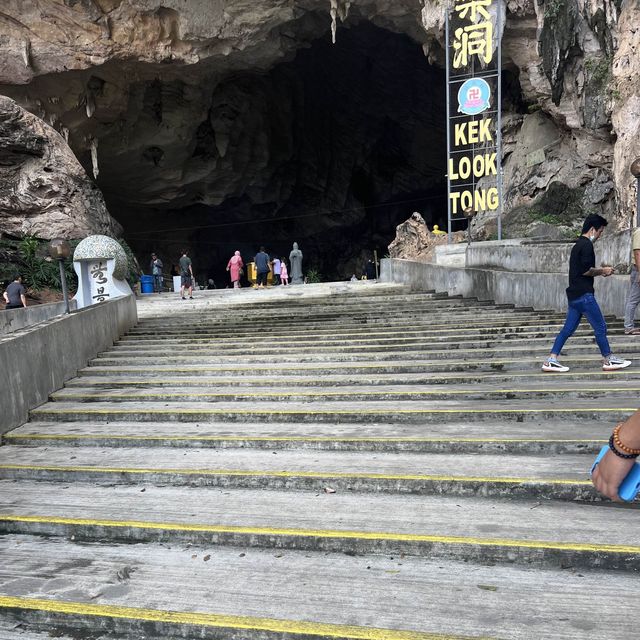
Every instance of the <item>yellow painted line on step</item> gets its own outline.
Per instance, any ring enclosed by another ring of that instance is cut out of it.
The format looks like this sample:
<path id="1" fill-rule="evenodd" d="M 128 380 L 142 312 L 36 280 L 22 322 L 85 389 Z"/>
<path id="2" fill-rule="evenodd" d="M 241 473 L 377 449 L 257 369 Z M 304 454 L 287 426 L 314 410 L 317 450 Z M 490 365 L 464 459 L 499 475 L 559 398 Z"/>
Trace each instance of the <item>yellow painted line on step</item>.
<path id="1" fill-rule="evenodd" d="M 465 482 L 512 484 L 538 484 L 591 486 L 591 480 L 579 480 L 548 478 L 492 477 L 407 474 L 388 474 L 364 473 L 293 471 L 247 470 L 220 469 L 158 468 L 129 468 L 111 467 L 36 465 L 8 465 L 0 465 L 0 471 L 7 470 L 47 471 L 70 472 L 82 472 L 132 474 L 191 475 L 247 477 L 301 478 L 363 479 L 405 481 Z"/>
<path id="2" fill-rule="evenodd" d="M 92 604 L 90 603 L 19 597 L 0 596 L 0 608 L 39 611 L 56 614 L 124 619 L 149 622 L 232 629 L 279 634 L 290 634 L 359 640 L 472 640 L 469 636 L 462 636 L 375 628 L 245 616 L 238 616 L 208 613 L 186 612 Z M 491 640 L 485 637 L 476 640 Z"/>
<path id="3" fill-rule="evenodd" d="M 103 433 L 93 434 L 53 434 L 31 433 L 13 433 L 4 434 L 3 439 L 40 439 L 44 440 L 107 439 L 116 439 L 150 441 L 234 441 L 243 442 L 247 441 L 270 442 L 338 442 L 345 443 L 349 442 L 428 443 L 436 443 L 451 444 L 464 443 L 495 444 L 529 443 L 552 444 L 556 443 L 565 444 L 600 444 L 605 442 L 607 438 L 597 439 L 527 438 L 462 438 L 384 437 L 367 437 L 295 436 L 275 436 L 201 435 L 169 435 L 171 436 Z"/>
<path id="4" fill-rule="evenodd" d="M 119 528 L 135 528 L 155 530 L 197 532 L 218 534 L 222 533 L 248 535 L 258 535 L 332 538 L 441 544 L 450 545 L 503 546 L 515 548 L 562 550 L 578 552 L 640 554 L 640 546 L 535 540 L 524 540 L 504 538 L 486 538 L 463 536 L 452 536 L 362 531 L 258 527 L 243 527 L 239 526 L 139 521 L 127 521 L 44 516 L 0 515 L 0 522 L 12 522 L 60 525 Z"/>
<path id="5" fill-rule="evenodd" d="M 519 414 L 530 413 L 534 414 L 551 412 L 558 413 L 574 413 L 579 414 L 588 413 L 635 412 L 638 407 L 622 408 L 603 407 L 547 408 L 534 409 L 528 408 L 498 409 L 400 409 L 394 408 L 377 410 L 373 409 L 309 410 L 304 408 L 296 409 L 280 409 L 276 410 L 227 408 L 223 409 L 209 408 L 196 409 L 180 407 L 169 408 L 145 408 L 143 413 L 154 415 L 222 415 L 227 414 L 250 415 L 371 415 L 406 414 L 424 415 L 429 414 L 454 414 L 458 413 L 467 414 Z M 138 408 L 114 408 L 104 409 L 87 407 L 73 409 L 78 414 L 103 415 L 123 415 L 140 412 Z M 52 415 L 69 413 L 69 409 L 47 408 L 34 408 L 31 413 L 35 415 Z"/>
<path id="6" fill-rule="evenodd" d="M 472 389 L 409 390 L 352 390 L 318 391 L 246 392 L 242 391 L 230 392 L 191 392 L 181 386 L 181 395 L 196 398 L 235 398 L 244 397 L 248 398 L 315 397 L 367 396 L 372 397 L 385 395 L 390 396 L 416 397 L 425 396 L 452 396 L 457 395 L 470 396 Z M 127 399 L 134 398 L 173 398 L 175 394 L 171 394 L 167 392 L 109 393 L 102 392 L 80 393 L 57 392 L 52 394 L 53 398 L 64 400 L 80 400 L 84 398 Z M 565 388 L 560 387 L 535 389 L 473 389 L 475 394 L 492 395 L 547 393 L 559 394 L 576 392 L 587 393 L 602 393 L 602 387 L 594 388 L 577 387 Z M 640 387 L 607 387 L 606 392 L 640 392 Z"/>

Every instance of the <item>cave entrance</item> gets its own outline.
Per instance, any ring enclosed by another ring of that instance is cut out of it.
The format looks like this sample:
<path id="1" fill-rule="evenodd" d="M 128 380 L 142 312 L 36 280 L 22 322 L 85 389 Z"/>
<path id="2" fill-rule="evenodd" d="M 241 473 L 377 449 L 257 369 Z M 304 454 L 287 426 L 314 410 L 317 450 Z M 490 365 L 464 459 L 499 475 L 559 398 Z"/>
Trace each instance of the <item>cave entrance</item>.
<path id="1" fill-rule="evenodd" d="M 210 103 L 193 127 L 191 142 L 169 141 L 149 135 L 145 149 L 138 149 L 138 162 L 145 172 L 144 181 L 157 174 L 156 188 L 162 190 L 163 176 L 170 175 L 165 195 L 146 205 L 141 195 L 133 208 L 118 176 L 123 154 L 114 154 L 117 162 L 102 162 L 100 183 L 111 210 L 125 227 L 125 237 L 145 266 L 152 250 L 164 256 L 165 268 L 176 263 L 182 247 L 190 247 L 199 282 L 212 277 L 218 286 L 227 286 L 226 262 L 237 248 L 249 260 L 262 244 L 271 255 L 287 256 L 295 240 L 304 252 L 304 270 L 315 269 L 326 279 L 347 279 L 354 273 L 359 277 L 364 263 L 376 248 L 381 258 L 395 235 L 395 227 L 418 210 L 428 223 L 446 227 L 446 150 L 445 73 L 427 62 L 419 42 L 364 22 L 338 31 L 337 43 L 332 45 L 329 33 L 266 72 L 237 71 L 210 85 Z M 182 80 L 156 80 L 139 89 L 138 97 L 149 132 L 160 126 L 186 97 Z"/>

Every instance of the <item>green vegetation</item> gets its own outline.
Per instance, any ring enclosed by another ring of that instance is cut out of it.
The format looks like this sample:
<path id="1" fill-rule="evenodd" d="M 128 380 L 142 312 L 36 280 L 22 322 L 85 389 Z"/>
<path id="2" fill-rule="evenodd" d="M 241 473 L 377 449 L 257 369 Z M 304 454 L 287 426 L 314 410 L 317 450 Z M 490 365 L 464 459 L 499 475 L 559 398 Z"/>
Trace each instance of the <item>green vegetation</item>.
<path id="1" fill-rule="evenodd" d="M 557 215 L 547 212 L 546 212 L 536 207 L 530 208 L 529 214 L 532 221 L 536 220 L 547 224 L 554 225 L 558 225 L 562 224 L 561 218 Z"/>
<path id="2" fill-rule="evenodd" d="M 313 284 L 314 283 L 318 283 L 322 282 L 322 277 L 318 269 L 312 268 L 307 271 L 306 275 L 306 279 L 307 283 Z"/>
<path id="3" fill-rule="evenodd" d="M 592 92 L 597 92 L 607 88 L 612 78 L 612 61 L 610 56 L 603 57 L 590 57 L 585 60 L 584 65 L 587 78 L 587 84 Z"/>
<path id="4" fill-rule="evenodd" d="M 142 271 L 136 258 L 128 244 L 123 239 L 119 239 L 118 242 L 124 250 L 127 257 L 128 269 L 128 274 L 126 278 L 130 286 L 133 287 L 138 281 L 142 272 Z"/>
<path id="5" fill-rule="evenodd" d="M 32 236 L 25 236 L 18 244 L 19 271 L 22 276 L 26 286 L 36 291 L 48 288 L 58 290 L 62 288 L 58 261 L 48 258 L 47 247 L 48 241 L 39 239 Z M 65 279 L 69 288 L 74 290 L 77 286 L 77 280 L 71 256 L 63 262 Z M 70 242 L 73 251 L 78 242 L 77 240 Z"/>

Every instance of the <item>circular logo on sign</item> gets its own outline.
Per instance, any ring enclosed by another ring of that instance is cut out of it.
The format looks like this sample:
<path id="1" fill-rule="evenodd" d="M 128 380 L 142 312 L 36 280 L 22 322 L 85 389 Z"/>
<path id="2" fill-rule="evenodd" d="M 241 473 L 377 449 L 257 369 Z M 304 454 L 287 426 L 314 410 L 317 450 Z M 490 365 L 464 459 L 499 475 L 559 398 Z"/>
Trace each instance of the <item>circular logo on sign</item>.
<path id="1" fill-rule="evenodd" d="M 482 78 L 473 78 L 464 82 L 461 86 L 458 92 L 458 98 L 459 106 L 458 111 L 467 115 L 477 115 L 487 110 L 490 106 L 491 89 L 488 83 Z"/>

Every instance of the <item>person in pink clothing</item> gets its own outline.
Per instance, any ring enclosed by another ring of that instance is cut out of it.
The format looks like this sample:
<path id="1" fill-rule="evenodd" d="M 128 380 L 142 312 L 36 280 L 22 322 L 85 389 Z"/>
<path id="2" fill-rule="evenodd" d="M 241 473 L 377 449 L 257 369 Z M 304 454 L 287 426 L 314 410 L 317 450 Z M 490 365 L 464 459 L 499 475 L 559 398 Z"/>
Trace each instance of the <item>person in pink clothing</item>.
<path id="1" fill-rule="evenodd" d="M 280 278 L 282 285 L 288 285 L 288 271 L 286 263 L 284 258 L 282 258 L 281 261 L 281 269 Z"/>
<path id="2" fill-rule="evenodd" d="M 235 254 L 230 259 L 226 268 L 229 273 L 230 271 L 230 278 L 234 288 L 240 288 L 240 279 L 243 274 L 243 268 L 244 264 L 241 256 L 239 251 L 235 251 Z"/>

